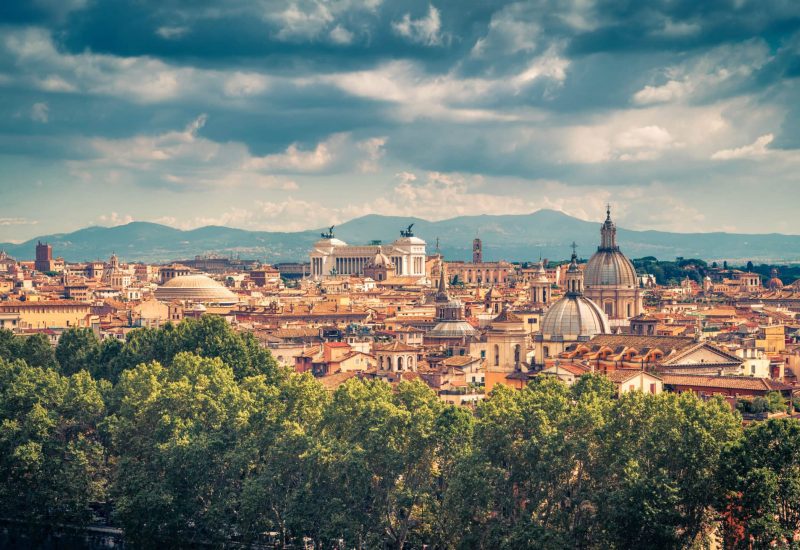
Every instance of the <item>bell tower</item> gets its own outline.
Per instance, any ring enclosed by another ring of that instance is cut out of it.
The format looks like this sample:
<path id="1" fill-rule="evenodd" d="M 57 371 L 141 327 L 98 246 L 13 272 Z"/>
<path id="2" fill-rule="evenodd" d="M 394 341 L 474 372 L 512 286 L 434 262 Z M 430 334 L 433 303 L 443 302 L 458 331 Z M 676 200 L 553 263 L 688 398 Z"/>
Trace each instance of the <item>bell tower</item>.
<path id="1" fill-rule="evenodd" d="M 483 263 L 482 254 L 482 242 L 480 238 L 475 238 L 473 241 L 473 258 L 472 263 L 477 264 Z"/>

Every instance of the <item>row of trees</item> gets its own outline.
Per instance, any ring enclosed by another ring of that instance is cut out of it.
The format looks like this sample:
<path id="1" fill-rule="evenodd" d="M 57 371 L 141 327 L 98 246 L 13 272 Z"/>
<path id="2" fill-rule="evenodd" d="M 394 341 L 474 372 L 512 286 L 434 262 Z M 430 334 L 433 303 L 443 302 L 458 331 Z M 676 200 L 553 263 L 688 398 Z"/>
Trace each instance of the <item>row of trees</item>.
<path id="1" fill-rule="evenodd" d="M 632 393 L 615 400 L 611 383 L 603 377 L 586 376 L 570 389 L 556 380 L 538 380 L 521 391 L 500 387 L 474 412 L 444 404 L 424 383 L 404 383 L 394 388 L 382 382 L 352 380 L 330 394 L 312 377 L 283 371 L 249 336 L 237 334 L 217 318 L 205 318 L 162 329 L 135 331 L 126 344 L 99 344 L 88 331 L 67 331 L 55 351 L 31 354 L 31 343 L 4 333 L 0 339 L 0 466 L 0 516 L 42 524 L 90 522 L 96 505 L 105 502 L 130 541 L 146 546 L 257 541 L 271 531 L 285 544 L 307 537 L 320 548 L 622 548 L 684 548 L 700 546 L 717 531 L 731 547 L 775 543 L 788 547 L 800 523 L 800 427 L 795 420 L 767 421 L 742 430 L 740 417 L 721 400 L 702 401 L 690 395 Z"/>

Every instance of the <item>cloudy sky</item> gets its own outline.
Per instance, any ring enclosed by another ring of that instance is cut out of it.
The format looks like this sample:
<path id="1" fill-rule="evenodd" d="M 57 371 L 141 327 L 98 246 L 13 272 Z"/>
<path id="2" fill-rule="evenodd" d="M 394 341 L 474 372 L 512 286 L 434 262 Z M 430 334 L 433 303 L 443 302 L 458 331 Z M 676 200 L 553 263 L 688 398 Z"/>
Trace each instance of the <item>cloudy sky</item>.
<path id="1" fill-rule="evenodd" d="M 165 0 L 35 0 L 0 3 L 0 242 L 94 225 L 114 225 L 133 220 L 156 221 L 186 229 L 215 223 L 250 229 L 287 230 L 320 227 L 372 212 L 440 219 L 462 214 L 526 213 L 552 207 L 585 219 L 602 219 L 605 202 L 613 203 L 619 224 L 628 228 L 692 231 L 800 232 L 800 3 L 796 0 L 666 0 L 660 1 L 538 0 L 523 2 L 380 0 L 229 0 L 225 2 Z"/>

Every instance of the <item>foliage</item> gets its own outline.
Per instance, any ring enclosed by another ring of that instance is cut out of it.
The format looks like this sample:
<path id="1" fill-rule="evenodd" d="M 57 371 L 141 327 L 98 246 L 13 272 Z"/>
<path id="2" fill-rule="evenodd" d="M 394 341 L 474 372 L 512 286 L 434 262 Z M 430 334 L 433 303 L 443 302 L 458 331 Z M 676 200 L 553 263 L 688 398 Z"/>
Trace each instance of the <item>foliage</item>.
<path id="1" fill-rule="evenodd" d="M 796 419 L 782 418 L 753 424 L 746 429 L 743 436 L 724 454 L 719 478 L 726 489 L 719 507 L 727 511 L 731 521 L 726 524 L 725 538 L 728 547 L 735 548 L 769 547 L 773 545 L 780 548 L 794 547 L 794 537 L 800 528 L 800 424 Z"/>
<path id="2" fill-rule="evenodd" d="M 25 522 L 47 525 L 65 522 L 83 524 L 91 519 L 90 503 L 105 501 L 107 472 L 104 450 L 98 436 L 98 426 L 106 413 L 100 385 L 84 371 L 65 378 L 52 369 L 28 366 L 24 361 L 9 362 L 0 359 L 0 480 L 0 517 L 20 519 Z"/>
<path id="3" fill-rule="evenodd" d="M 35 522 L 83 524 L 91 520 L 91 504 L 113 502 L 113 517 L 130 542 L 146 547 L 201 545 L 223 546 L 263 542 L 262 533 L 276 532 L 284 546 L 299 546 L 307 536 L 317 548 L 532 548 L 689 548 L 702 546 L 720 524 L 728 546 L 787 546 L 800 524 L 800 423 L 792 419 L 759 423 L 742 432 L 741 417 L 720 399 L 703 400 L 691 395 L 626 393 L 617 399 L 613 383 L 601 375 L 584 375 L 571 388 L 552 378 L 537 378 L 521 391 L 499 385 L 474 411 L 447 405 L 421 381 L 396 384 L 353 378 L 331 393 L 312 377 L 281 370 L 250 335 L 239 335 L 221 319 L 203 318 L 161 328 L 133 330 L 126 342 L 97 340 L 89 330 L 69 330 L 52 356 L 42 340 L 32 342 L 0 331 L 0 476 L 0 515 Z M 786 406 L 778 393 L 761 399 L 767 411 Z"/>

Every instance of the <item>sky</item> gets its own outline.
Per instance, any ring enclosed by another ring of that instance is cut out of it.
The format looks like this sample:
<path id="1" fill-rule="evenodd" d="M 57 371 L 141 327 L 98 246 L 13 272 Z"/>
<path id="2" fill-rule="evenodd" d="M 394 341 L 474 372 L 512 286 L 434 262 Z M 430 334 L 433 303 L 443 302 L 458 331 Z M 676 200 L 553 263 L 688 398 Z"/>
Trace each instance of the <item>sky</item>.
<path id="1" fill-rule="evenodd" d="M 191 0 L 34 0 L 0 3 L 0 243 L 95 225 L 111 226 L 141 219 L 185 229 L 214 224 L 249 229 L 289 231 L 327 226 L 370 213 L 438 219 L 477 214 L 522 214 L 549 207 L 586 220 L 603 220 L 606 202 L 611 202 L 618 225 L 632 229 L 800 233 L 800 2 L 793 0 L 654 0 L 649 2 L 589 0 L 482 1 L 296 0 Z"/>

